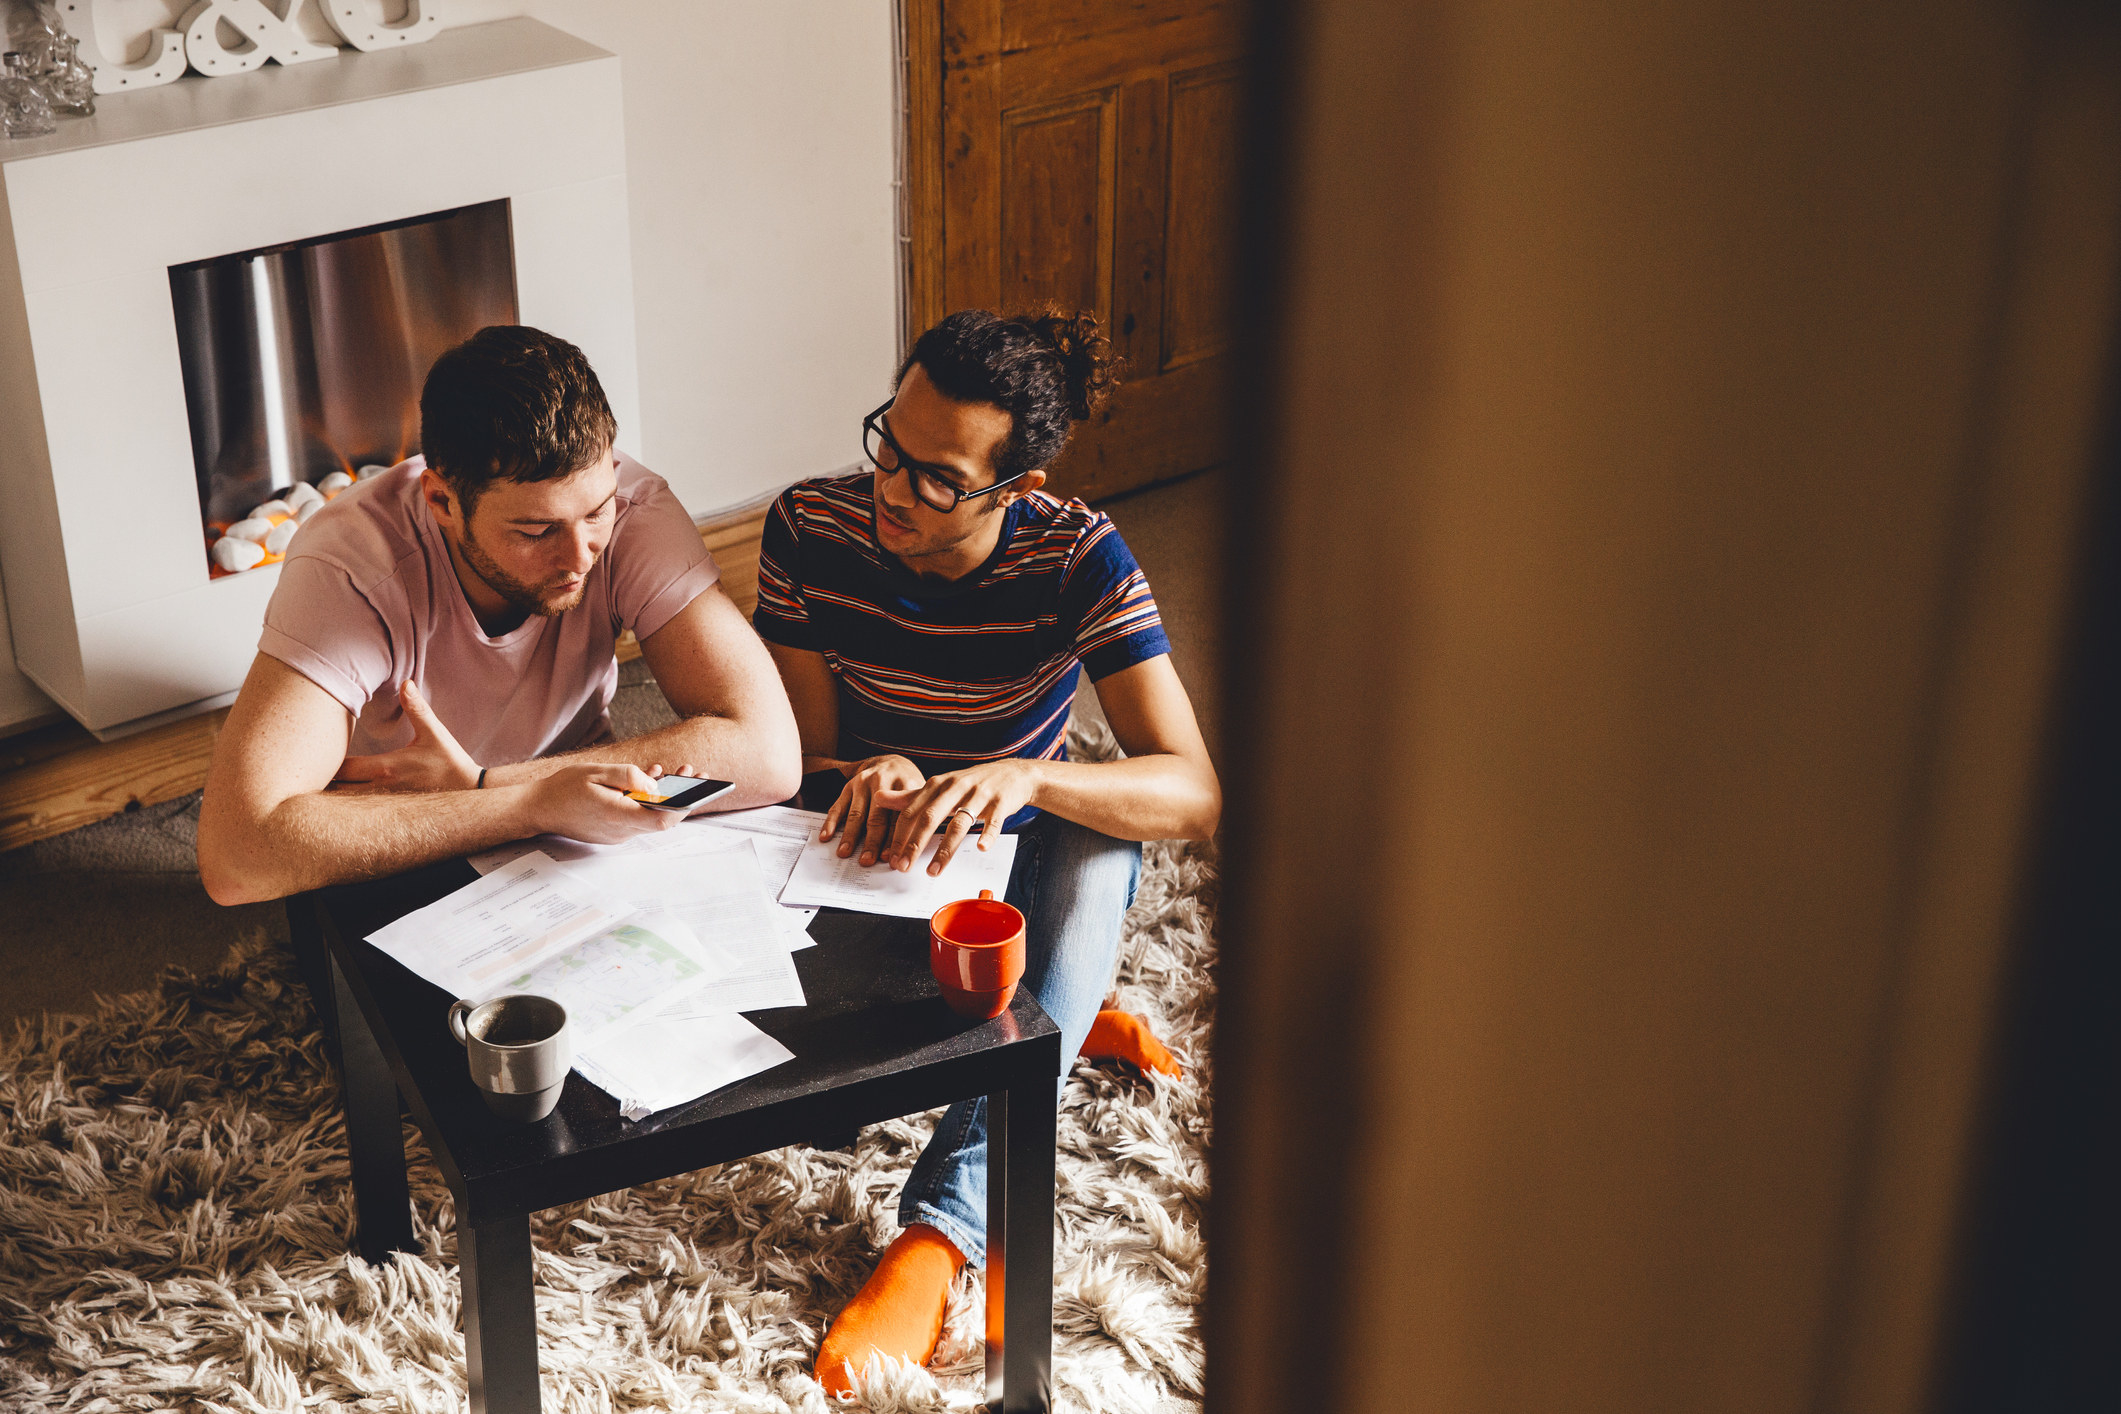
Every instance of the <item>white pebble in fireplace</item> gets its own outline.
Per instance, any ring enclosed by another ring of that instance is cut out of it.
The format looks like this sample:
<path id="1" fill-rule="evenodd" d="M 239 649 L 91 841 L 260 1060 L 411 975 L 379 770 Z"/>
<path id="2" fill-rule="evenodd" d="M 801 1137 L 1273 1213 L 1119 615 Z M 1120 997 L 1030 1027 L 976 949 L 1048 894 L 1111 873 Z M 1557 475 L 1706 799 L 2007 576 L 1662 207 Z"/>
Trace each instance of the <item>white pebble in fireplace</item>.
<path id="1" fill-rule="evenodd" d="M 96 117 L 0 152 L 0 400 L 10 431 L 0 442 L 0 562 L 18 666 L 82 723 L 106 738 L 229 700 L 247 670 L 283 552 L 325 502 L 411 448 L 418 422 L 404 401 L 446 330 L 426 329 L 408 345 L 401 377 L 390 387 L 327 377 L 316 407 L 317 359 L 280 352 L 310 382 L 311 404 L 289 397 L 279 417 L 205 419 L 223 440 L 202 439 L 173 275 L 231 258 L 303 251 L 339 234 L 416 224 L 467 207 L 501 210 L 515 317 L 574 340 L 597 366 L 629 450 L 638 450 L 639 418 L 618 60 L 536 21 L 518 19 L 443 33 L 425 46 L 261 72 L 227 83 L 196 79 L 107 99 Z M 247 435 L 260 441 L 263 469 L 245 473 L 223 454 Z"/>

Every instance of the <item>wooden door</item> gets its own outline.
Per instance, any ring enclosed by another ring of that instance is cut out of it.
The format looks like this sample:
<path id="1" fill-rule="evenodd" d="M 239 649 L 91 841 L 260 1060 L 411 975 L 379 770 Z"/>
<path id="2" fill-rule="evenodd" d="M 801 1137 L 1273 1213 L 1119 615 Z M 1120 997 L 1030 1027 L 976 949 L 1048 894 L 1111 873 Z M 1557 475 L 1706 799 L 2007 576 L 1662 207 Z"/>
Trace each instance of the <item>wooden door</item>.
<path id="1" fill-rule="evenodd" d="M 1120 396 L 1098 419 L 1080 429 L 1052 481 L 1056 493 L 1098 498 L 1215 464 L 1225 455 L 1226 328 L 1241 87 L 1242 7 L 1223 0 L 911 0 L 907 7 L 909 338 L 956 308 L 1016 310 L 1048 302 L 1095 311 L 1128 365 Z"/>

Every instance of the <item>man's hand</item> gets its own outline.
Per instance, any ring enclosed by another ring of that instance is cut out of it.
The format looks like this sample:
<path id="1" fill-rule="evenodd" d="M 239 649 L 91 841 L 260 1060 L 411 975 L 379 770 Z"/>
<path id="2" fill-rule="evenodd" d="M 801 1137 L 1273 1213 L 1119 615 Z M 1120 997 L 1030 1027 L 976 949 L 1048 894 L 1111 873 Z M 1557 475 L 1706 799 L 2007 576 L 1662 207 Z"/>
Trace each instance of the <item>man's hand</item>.
<path id="1" fill-rule="evenodd" d="M 345 758 L 331 783 L 334 788 L 352 788 L 349 793 L 391 793 L 473 789 L 478 783 L 480 767 L 459 744 L 409 680 L 400 686 L 400 704 L 415 733 L 411 744 L 393 751 Z"/>
<path id="2" fill-rule="evenodd" d="M 909 870 L 932 835 L 940 828 L 945 832 L 927 873 L 941 874 L 976 821 L 982 825 L 981 850 L 1000 832 L 1005 821 L 1031 802 L 1038 783 L 1039 762 L 1013 758 L 986 763 L 939 775 L 913 791 L 880 790 L 872 797 L 873 812 L 897 811 L 898 819 L 882 858 L 901 872 Z"/>
<path id="3" fill-rule="evenodd" d="M 912 792 L 923 786 L 925 777 L 916 765 L 902 756 L 883 755 L 857 763 L 826 817 L 818 839 L 830 840 L 837 831 L 841 836 L 837 851 L 838 857 L 850 857 L 859 846 L 861 852 L 860 863 L 865 866 L 876 863 L 885 837 L 891 825 L 890 811 L 874 804 L 880 792 Z"/>
<path id="4" fill-rule="evenodd" d="M 655 780 L 636 766 L 620 764 L 568 765 L 518 789 L 531 791 L 530 814 L 539 831 L 594 844 L 616 844 L 638 835 L 674 828 L 685 819 L 683 812 L 652 809 L 627 798 L 625 791 L 651 791 Z"/>

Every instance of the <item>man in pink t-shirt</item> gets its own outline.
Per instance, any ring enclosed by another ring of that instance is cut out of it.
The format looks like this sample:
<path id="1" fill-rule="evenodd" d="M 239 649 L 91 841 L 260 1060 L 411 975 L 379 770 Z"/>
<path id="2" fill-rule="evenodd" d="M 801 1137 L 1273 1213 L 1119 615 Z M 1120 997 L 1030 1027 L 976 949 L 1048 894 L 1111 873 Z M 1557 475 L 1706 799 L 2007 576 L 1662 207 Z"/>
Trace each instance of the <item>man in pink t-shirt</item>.
<path id="1" fill-rule="evenodd" d="M 630 801 L 663 767 L 736 781 L 715 809 L 781 801 L 800 785 L 800 748 L 791 710 L 767 651 L 726 595 L 690 518 L 663 480 L 612 448 L 616 425 L 593 370 L 573 344 L 533 329 L 496 325 L 441 356 L 420 398 L 424 454 L 344 491 L 296 535 L 267 611 L 259 652 L 218 740 L 199 821 L 199 865 L 208 892 L 222 904 L 268 899 L 336 882 L 384 875 L 543 832 L 604 843 L 671 826 L 681 817 Z M 633 740 L 612 742 L 607 708 L 617 681 L 614 637 L 630 628 L 680 722 Z"/>

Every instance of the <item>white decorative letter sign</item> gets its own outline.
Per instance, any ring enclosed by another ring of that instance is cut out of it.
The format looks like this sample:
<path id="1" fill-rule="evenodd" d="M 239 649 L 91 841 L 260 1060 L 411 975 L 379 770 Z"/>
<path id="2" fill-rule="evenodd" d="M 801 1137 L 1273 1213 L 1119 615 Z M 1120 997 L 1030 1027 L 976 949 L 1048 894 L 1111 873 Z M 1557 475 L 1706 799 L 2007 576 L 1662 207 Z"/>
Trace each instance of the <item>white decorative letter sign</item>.
<path id="1" fill-rule="evenodd" d="M 60 8 L 68 31 L 80 42 L 81 56 L 94 70 L 93 88 L 98 95 L 169 84 L 183 75 L 187 68 L 183 37 L 173 29 L 151 30 L 146 58 L 130 64 L 107 57 L 98 39 L 93 0 L 60 0 Z"/>
<path id="2" fill-rule="evenodd" d="M 105 94 L 171 83 L 191 68 L 214 78 L 254 71 L 270 59 L 289 65 L 333 57 L 340 52 L 337 45 L 306 38 L 299 22 L 303 8 L 313 0 L 281 0 L 285 13 L 269 0 L 194 0 L 175 29 L 150 30 L 146 57 L 129 63 L 111 56 L 99 40 L 95 0 L 58 0 L 67 29 L 80 43 L 82 57 L 93 67 L 95 93 Z M 404 20 L 394 24 L 381 20 L 382 0 L 314 0 L 332 30 L 357 50 L 369 52 L 427 41 L 442 29 L 446 0 L 405 0 Z M 120 43 L 116 52 L 122 55 L 130 45 Z"/>
<path id="3" fill-rule="evenodd" d="M 186 55 L 192 67 L 209 76 L 222 77 L 255 70 L 270 57 L 285 65 L 336 57 L 337 46 L 312 43 L 304 38 L 297 23 L 301 9 L 309 0 L 293 0 L 284 19 L 260 0 L 197 0 L 180 20 Z M 241 48 L 230 49 L 223 41 L 221 28 L 225 25 L 246 41 Z"/>
<path id="4" fill-rule="evenodd" d="M 324 10 L 332 25 L 349 44 L 365 53 L 400 45 L 422 43 L 432 38 L 441 28 L 444 0 L 406 0 L 406 14 L 402 24 L 390 25 L 382 22 L 376 13 L 381 0 L 324 0 Z"/>

